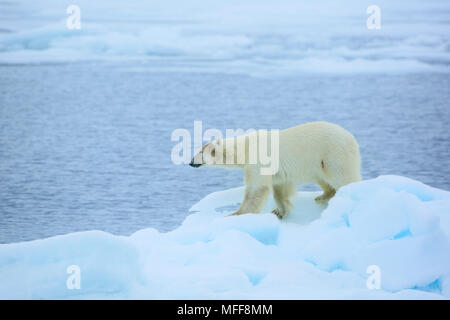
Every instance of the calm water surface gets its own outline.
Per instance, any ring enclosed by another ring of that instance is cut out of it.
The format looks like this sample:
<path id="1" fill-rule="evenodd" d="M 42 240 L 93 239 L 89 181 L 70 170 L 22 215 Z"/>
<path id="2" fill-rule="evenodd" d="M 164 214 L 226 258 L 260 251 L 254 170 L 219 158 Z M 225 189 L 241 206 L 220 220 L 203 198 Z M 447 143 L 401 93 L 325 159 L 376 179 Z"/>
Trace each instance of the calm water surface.
<path id="1" fill-rule="evenodd" d="M 193 131 L 194 120 L 203 120 L 203 129 L 218 128 L 224 132 L 225 128 L 285 128 L 309 121 L 324 120 L 337 123 L 351 131 L 359 141 L 362 157 L 362 173 L 365 180 L 383 174 L 404 175 L 438 188 L 450 190 L 450 133 L 448 125 L 450 120 L 450 76 L 446 74 L 362 75 L 308 75 L 292 78 L 255 78 L 243 75 L 212 73 L 189 73 L 137 71 L 129 65 L 121 63 L 81 63 L 65 64 L 0 66 L 0 244 L 35 239 L 71 232 L 96 229 L 119 234 L 128 235 L 142 228 L 153 227 L 163 232 L 176 228 L 188 213 L 190 207 L 209 193 L 241 185 L 243 172 L 220 169 L 194 169 L 186 165 L 176 166 L 171 161 L 171 151 L 176 142 L 171 142 L 171 132 L 179 127 Z"/>

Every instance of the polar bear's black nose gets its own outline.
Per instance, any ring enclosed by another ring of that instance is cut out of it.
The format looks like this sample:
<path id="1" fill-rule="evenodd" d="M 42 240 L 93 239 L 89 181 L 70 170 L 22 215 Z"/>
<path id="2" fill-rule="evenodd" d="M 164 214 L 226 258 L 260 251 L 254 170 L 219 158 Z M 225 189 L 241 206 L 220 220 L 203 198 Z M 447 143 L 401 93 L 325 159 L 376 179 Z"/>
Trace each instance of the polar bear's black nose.
<path id="1" fill-rule="evenodd" d="M 202 166 L 200 165 L 202 164 L 194 163 L 194 159 L 193 158 L 189 164 L 191 166 L 195 168 Z"/>

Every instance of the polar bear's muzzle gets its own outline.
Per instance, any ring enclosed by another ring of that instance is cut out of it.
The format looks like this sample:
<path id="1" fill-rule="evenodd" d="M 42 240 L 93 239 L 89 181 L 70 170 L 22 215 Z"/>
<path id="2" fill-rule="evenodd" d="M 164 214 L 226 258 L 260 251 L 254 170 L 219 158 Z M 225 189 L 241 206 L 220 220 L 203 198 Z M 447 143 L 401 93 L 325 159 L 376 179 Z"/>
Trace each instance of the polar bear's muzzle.
<path id="1" fill-rule="evenodd" d="M 191 166 L 195 168 L 197 168 L 201 166 L 203 164 L 195 163 L 194 160 L 193 158 L 189 164 Z"/>

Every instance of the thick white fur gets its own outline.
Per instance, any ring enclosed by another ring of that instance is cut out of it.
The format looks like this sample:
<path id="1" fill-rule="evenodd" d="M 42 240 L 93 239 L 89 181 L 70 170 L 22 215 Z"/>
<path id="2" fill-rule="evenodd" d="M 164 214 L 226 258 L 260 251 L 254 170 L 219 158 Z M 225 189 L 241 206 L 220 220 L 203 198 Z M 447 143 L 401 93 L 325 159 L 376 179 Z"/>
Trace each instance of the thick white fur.
<path id="1" fill-rule="evenodd" d="M 246 187 L 244 199 L 239 209 L 233 215 L 248 213 L 258 213 L 264 208 L 268 195 L 272 191 L 277 207 L 273 211 L 280 219 L 290 211 L 292 206 L 290 199 L 296 192 L 296 183 L 316 183 L 323 189 L 324 193 L 316 198 L 316 202 L 327 202 L 339 188 L 347 184 L 361 180 L 360 169 L 360 156 L 358 144 L 353 135 L 338 125 L 326 122 L 312 122 L 279 131 L 279 171 L 272 175 L 261 175 L 259 163 L 253 164 L 246 162 L 239 164 L 223 164 L 216 162 L 217 154 L 213 152 L 216 157 L 211 156 L 211 150 L 223 150 L 224 158 L 235 155 L 240 142 L 246 141 L 245 149 L 248 157 L 249 145 L 255 141 L 250 138 L 253 134 L 259 135 L 260 131 L 248 134 L 246 140 L 238 139 L 232 154 L 226 147 L 228 139 L 215 141 L 205 146 L 201 149 L 209 151 L 195 157 L 202 157 L 202 163 L 211 166 L 243 168 L 244 172 L 244 180 Z"/>

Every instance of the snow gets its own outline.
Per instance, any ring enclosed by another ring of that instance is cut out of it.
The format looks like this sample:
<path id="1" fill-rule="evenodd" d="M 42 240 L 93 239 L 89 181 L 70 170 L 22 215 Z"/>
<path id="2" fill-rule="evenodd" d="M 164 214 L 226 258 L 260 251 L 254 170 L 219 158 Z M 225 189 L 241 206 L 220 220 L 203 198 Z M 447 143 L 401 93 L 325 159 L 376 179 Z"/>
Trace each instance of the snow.
<path id="1" fill-rule="evenodd" d="M 0 245 L 0 299 L 30 299 L 152 298 L 261 299 L 324 299 L 450 299 L 450 192 L 433 188 L 414 180 L 398 176 L 382 176 L 342 187 L 327 206 L 317 206 L 313 199 L 319 192 L 298 192 L 293 212 L 282 222 L 270 213 L 252 214 L 226 217 L 241 202 L 243 187 L 212 193 L 191 208 L 191 213 L 177 229 L 162 234 L 155 229 L 143 229 L 128 237 L 112 235 L 101 231 L 87 231 L 27 242 Z M 66 271 L 72 264 L 80 267 L 81 288 L 69 290 L 66 285 L 69 275 Z M 369 289 L 365 283 L 370 275 L 365 270 L 374 264 L 381 272 L 380 289 Z M 269 213 L 274 204 L 271 199 L 264 211 Z"/>
<path id="2" fill-rule="evenodd" d="M 307 73 L 377 73 L 450 72 L 449 37 L 450 33 L 448 3 L 444 1 L 400 0 L 396 1 L 380 0 L 376 3 L 381 11 L 381 30 L 367 30 L 366 21 L 369 16 L 366 12 L 367 6 L 356 0 L 338 2 L 329 0 L 313 3 L 309 1 L 283 0 L 275 2 L 266 0 L 220 1 L 193 0 L 189 1 L 173 0 L 163 2 L 142 0 L 122 2 L 78 0 L 77 4 L 81 12 L 81 30 L 69 30 L 66 26 L 66 9 L 68 5 L 55 0 L 42 0 L 34 2 L 19 0 L 0 16 L 0 63 L 54 63 L 93 60 L 136 60 L 145 63 L 145 68 L 151 70 L 160 69 L 182 71 L 201 71 L 214 69 L 218 72 L 230 72 L 254 75 L 293 75 Z"/>

